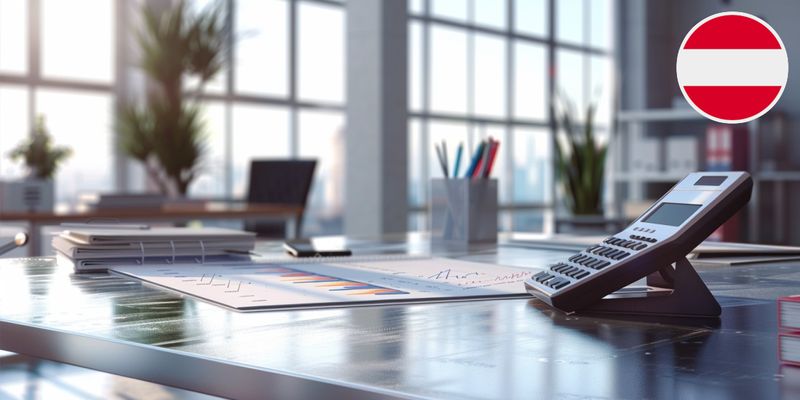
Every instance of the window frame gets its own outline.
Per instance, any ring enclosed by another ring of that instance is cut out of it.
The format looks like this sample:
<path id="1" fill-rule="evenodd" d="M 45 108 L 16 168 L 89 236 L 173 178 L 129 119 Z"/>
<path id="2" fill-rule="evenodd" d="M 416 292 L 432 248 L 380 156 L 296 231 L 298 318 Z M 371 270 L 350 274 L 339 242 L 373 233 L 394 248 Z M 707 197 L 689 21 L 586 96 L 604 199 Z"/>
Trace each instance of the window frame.
<path id="1" fill-rule="evenodd" d="M 591 46 L 591 21 L 592 13 L 591 0 L 583 0 L 583 44 L 560 41 L 557 37 L 557 0 L 547 0 L 547 35 L 541 36 L 516 31 L 515 0 L 504 0 L 506 9 L 506 25 L 503 29 L 474 24 L 475 0 L 467 0 L 467 21 L 459 21 L 433 15 L 431 11 L 431 0 L 421 0 L 422 12 L 415 12 L 410 6 L 408 11 L 409 43 L 411 39 L 411 26 L 416 23 L 421 26 L 420 39 L 422 48 L 420 52 L 420 104 L 418 110 L 408 106 L 409 126 L 414 122 L 419 124 L 419 148 L 409 150 L 411 155 L 422 157 L 419 161 L 422 174 L 422 203 L 414 203 L 410 197 L 409 218 L 416 218 L 416 214 L 426 213 L 429 194 L 428 182 L 430 175 L 429 122 L 434 121 L 460 122 L 468 126 L 466 149 L 473 148 L 472 138 L 476 136 L 476 129 L 481 125 L 502 125 L 507 133 L 507 143 L 503 143 L 505 151 L 497 166 L 506 166 L 513 175 L 513 155 L 510 150 L 514 145 L 514 129 L 519 128 L 545 129 L 550 136 L 548 153 L 553 155 L 556 130 L 551 109 L 545 112 L 546 118 L 542 120 L 519 118 L 514 115 L 514 92 L 515 44 L 535 44 L 545 47 L 545 82 L 548 102 L 556 92 L 557 79 L 550 71 L 556 71 L 558 50 L 571 50 L 581 54 L 583 63 L 582 70 L 584 81 L 582 88 L 584 99 L 590 99 L 592 82 L 591 77 L 591 60 L 593 56 L 607 57 L 613 62 L 615 54 L 612 34 L 610 50 Z M 430 83 L 431 61 L 431 25 L 457 29 L 467 33 L 467 113 L 463 115 L 431 111 L 431 87 Z M 488 117 L 475 115 L 473 69 L 471 61 L 475 50 L 474 38 L 476 33 L 486 34 L 503 39 L 506 47 L 505 96 L 506 108 L 504 117 Z M 548 218 L 552 219 L 557 208 L 558 191 L 555 177 L 551 177 L 553 184 L 549 189 L 549 201 L 539 202 L 514 202 L 514 179 L 505 186 L 506 193 L 499 195 L 509 200 L 498 205 L 502 215 L 500 224 L 514 230 L 512 213 L 516 211 L 542 211 L 545 216 L 544 229 L 548 232 Z M 616 13 L 616 5 L 611 2 L 612 14 Z M 598 126 L 598 130 L 607 130 L 608 126 Z M 409 185 L 414 183 L 409 178 Z"/>

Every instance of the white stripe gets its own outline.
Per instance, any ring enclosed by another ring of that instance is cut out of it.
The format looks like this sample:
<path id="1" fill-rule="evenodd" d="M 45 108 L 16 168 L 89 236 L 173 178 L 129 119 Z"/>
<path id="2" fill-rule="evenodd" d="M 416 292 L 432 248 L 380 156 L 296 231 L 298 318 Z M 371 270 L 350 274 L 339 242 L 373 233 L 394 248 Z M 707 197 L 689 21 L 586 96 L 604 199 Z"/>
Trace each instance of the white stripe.
<path id="1" fill-rule="evenodd" d="M 683 49 L 678 52 L 677 63 L 677 75 L 680 86 L 782 86 L 786 84 L 788 73 L 788 63 L 785 49 L 754 50 L 750 49 L 721 50 L 707 49 Z"/>

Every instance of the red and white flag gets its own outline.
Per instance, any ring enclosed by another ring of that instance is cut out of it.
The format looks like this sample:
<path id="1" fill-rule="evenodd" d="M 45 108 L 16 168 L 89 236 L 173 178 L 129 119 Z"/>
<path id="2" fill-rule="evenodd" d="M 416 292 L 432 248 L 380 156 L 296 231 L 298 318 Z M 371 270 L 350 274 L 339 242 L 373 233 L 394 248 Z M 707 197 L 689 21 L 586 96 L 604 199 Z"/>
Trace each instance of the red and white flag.
<path id="1" fill-rule="evenodd" d="M 788 76 L 788 59 L 784 45 L 775 30 L 764 21 L 749 14 L 737 12 L 725 12 L 710 16 L 693 27 L 685 37 L 678 53 L 676 67 L 678 82 L 684 95 L 693 108 L 710 119 L 725 123 L 742 123 L 760 117 L 775 105 L 783 92 Z"/>

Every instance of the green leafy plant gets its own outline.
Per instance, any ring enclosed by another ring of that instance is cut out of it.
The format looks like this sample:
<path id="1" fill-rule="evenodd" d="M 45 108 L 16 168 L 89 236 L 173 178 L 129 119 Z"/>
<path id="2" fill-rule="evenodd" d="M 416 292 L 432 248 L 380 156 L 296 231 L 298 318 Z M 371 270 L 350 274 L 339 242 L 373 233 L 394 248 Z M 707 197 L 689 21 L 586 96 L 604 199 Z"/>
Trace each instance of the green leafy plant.
<path id="1" fill-rule="evenodd" d="M 31 135 L 12 150 L 9 154 L 10 158 L 14 161 L 22 160 L 28 170 L 31 177 L 48 180 L 53 178 L 60 164 L 72 154 L 72 149 L 62 146 L 54 146 L 52 142 L 52 137 L 47 129 L 44 116 L 39 115 L 36 120 L 34 129 Z"/>
<path id="2" fill-rule="evenodd" d="M 595 136 L 594 125 L 594 116 L 597 106 L 591 103 L 586 109 L 584 122 L 581 127 L 576 121 L 574 107 L 569 100 L 559 96 L 562 100 L 560 104 L 553 102 L 553 114 L 558 134 L 555 139 L 556 155 L 555 159 L 557 175 L 561 182 L 566 195 L 567 205 L 573 215 L 593 215 L 602 214 L 602 192 L 606 157 L 608 145 L 599 143 Z"/>
<path id="3" fill-rule="evenodd" d="M 223 1 L 218 1 L 197 13 L 193 13 L 186 1 L 182 0 L 168 10 L 156 10 L 147 3 L 142 10 L 143 27 L 137 36 L 141 54 L 141 68 L 153 84 L 148 93 L 145 105 L 131 104 L 123 106 L 117 117 L 117 131 L 120 138 L 119 142 L 124 152 L 144 165 L 150 180 L 154 182 L 164 194 L 176 193 L 185 196 L 191 183 L 199 174 L 201 161 L 206 151 L 205 138 L 205 127 L 201 117 L 201 103 L 204 86 L 219 73 L 223 66 L 229 41 L 230 29 L 225 23 L 227 10 Z M 188 96 L 183 83 L 186 78 L 194 78 L 198 84 L 192 96 Z"/>

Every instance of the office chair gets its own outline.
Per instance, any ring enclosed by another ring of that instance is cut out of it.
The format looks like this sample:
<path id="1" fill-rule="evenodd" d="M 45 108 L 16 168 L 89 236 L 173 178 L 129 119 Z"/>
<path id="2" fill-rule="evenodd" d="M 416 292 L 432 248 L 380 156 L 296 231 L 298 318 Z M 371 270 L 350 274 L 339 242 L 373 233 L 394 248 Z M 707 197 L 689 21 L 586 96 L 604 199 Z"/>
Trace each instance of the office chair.
<path id="1" fill-rule="evenodd" d="M 316 165 L 316 160 L 252 160 L 250 167 L 249 187 L 247 198 L 247 202 L 258 203 L 292 205 L 298 205 L 305 208 Z M 286 223 L 282 221 L 258 221 L 245 223 L 245 229 L 256 233 L 259 237 L 286 238 Z M 303 213 L 296 219 L 296 236 L 301 237 Z"/>

